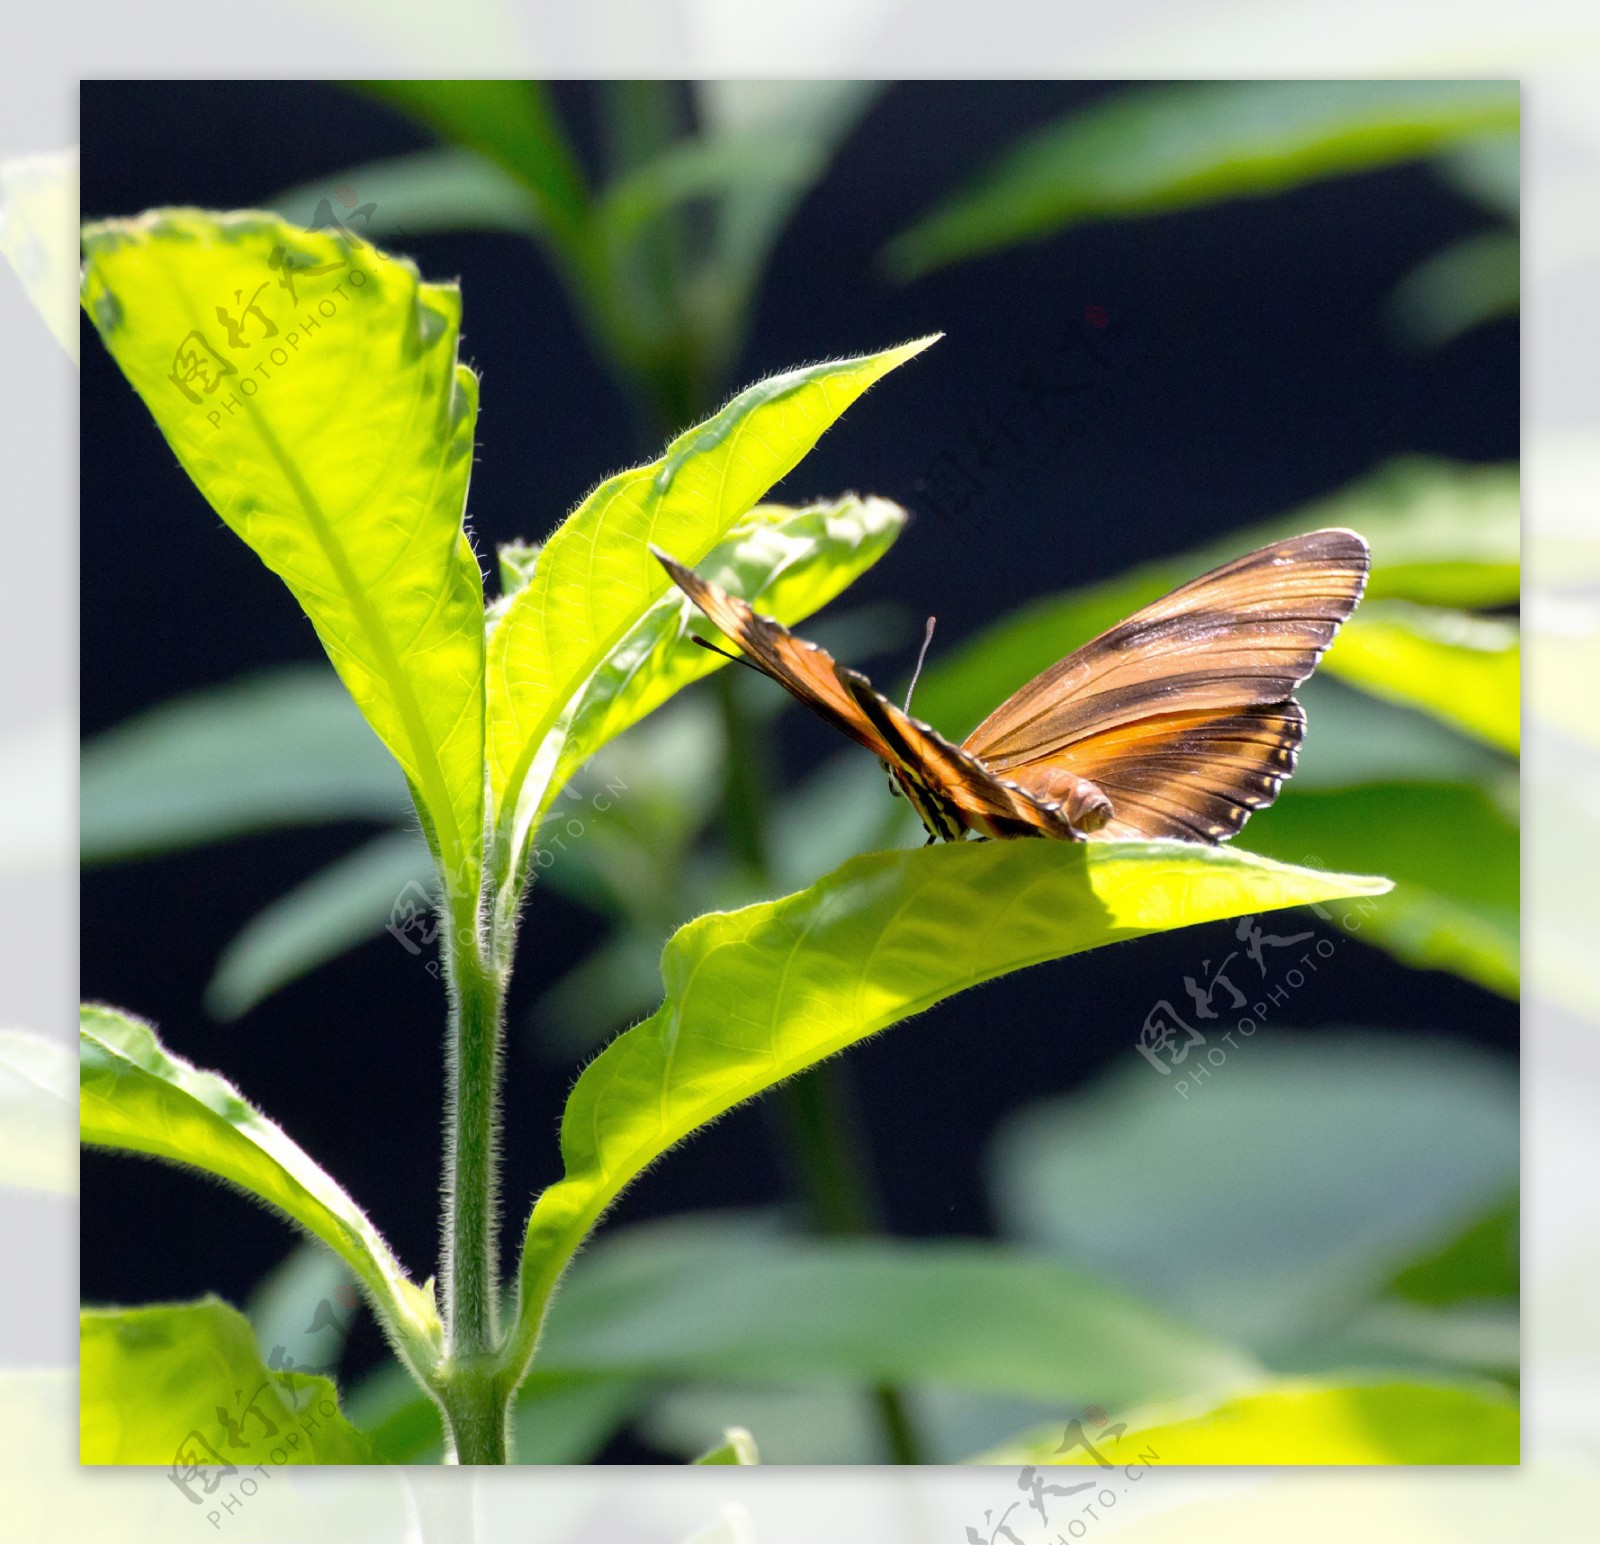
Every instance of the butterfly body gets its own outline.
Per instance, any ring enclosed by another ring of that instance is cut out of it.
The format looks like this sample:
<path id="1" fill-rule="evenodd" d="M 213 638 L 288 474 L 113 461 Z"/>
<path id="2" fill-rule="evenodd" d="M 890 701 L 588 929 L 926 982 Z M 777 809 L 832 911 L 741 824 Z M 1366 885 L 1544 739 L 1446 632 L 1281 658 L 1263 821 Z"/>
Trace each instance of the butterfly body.
<path id="1" fill-rule="evenodd" d="M 1075 650 L 1002 703 L 958 746 L 877 693 L 863 676 L 653 548 L 674 581 L 705 615 L 742 648 L 744 661 L 777 681 L 816 712 L 878 756 L 934 840 L 959 840 L 969 832 L 989 838 L 1170 837 L 1212 843 L 1233 836 L 1252 812 L 1271 803 L 1294 767 L 1306 720 L 1291 692 L 1308 676 L 1363 592 L 1369 561 L 1366 542 L 1353 531 L 1330 529 L 1267 545 L 1186 584 Z"/>

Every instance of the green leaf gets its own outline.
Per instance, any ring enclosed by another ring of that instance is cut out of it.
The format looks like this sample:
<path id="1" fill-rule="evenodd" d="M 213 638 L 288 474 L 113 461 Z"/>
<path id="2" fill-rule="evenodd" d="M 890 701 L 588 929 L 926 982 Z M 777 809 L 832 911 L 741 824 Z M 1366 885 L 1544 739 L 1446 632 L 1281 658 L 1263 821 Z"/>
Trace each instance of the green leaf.
<path id="1" fill-rule="evenodd" d="M 358 234 L 376 240 L 408 240 L 423 235 L 466 230 L 493 230 L 533 236 L 543 228 L 539 204 L 521 181 L 482 154 L 449 145 L 362 164 L 282 191 L 262 203 L 294 223 L 309 224 L 329 194 L 342 190 L 353 206 L 340 199 L 330 212 L 358 227 Z M 365 212 L 362 219 L 354 219 L 356 207 Z"/>
<path id="2" fill-rule="evenodd" d="M 1009 1119 L 997 1137 L 990 1164 L 994 1210 L 1005 1234 L 1119 1285 L 1186 1322 L 1275 1360 L 1385 1294 L 1397 1265 L 1447 1237 L 1517 1180 L 1519 1161 L 1518 1089 L 1514 1062 L 1468 1046 L 1352 1030 L 1311 1034 L 1280 1030 L 1278 1014 L 1316 1015 L 1318 997 L 1351 968 L 1347 947 L 1314 956 L 1316 976 L 1299 963 L 1310 941 L 1290 949 L 1263 949 L 1268 977 L 1242 956 L 1218 968 L 1254 1000 L 1277 988 L 1294 1007 L 1270 1012 L 1248 1036 L 1236 1029 L 1248 1006 L 1211 1025 L 1194 1021 L 1178 982 L 1151 985 L 1150 998 L 1170 997 L 1205 1036 L 1172 1075 L 1162 1077 L 1133 1051 L 1139 1025 L 1127 1026 L 1125 1057 L 1078 1091 L 1031 1105 Z M 1214 1050 L 1206 1080 L 1183 1083 L 1182 1074 Z M 1151 1187 L 1151 1175 L 1185 1175 L 1182 1186 Z M 1284 983 L 1292 967 L 1306 979 L 1298 990 Z"/>
<path id="3" fill-rule="evenodd" d="M 1380 698 L 1416 708 L 1515 756 L 1520 750 L 1520 637 L 1517 625 L 1500 619 L 1475 617 L 1465 613 L 1394 602 L 1364 607 L 1337 636 L 1324 661 L 1327 671 Z"/>
<path id="4" fill-rule="evenodd" d="M 16 272 L 28 296 L 56 338 L 76 365 L 78 358 L 78 327 L 75 294 L 78 276 L 77 239 L 79 196 L 78 150 L 74 148 L 64 152 L 15 158 L 0 162 L 0 251 Z"/>
<path id="5" fill-rule="evenodd" d="M 1431 1305 L 1447 1305 L 1497 1298 L 1516 1299 L 1520 1292 L 1520 1207 L 1515 1191 L 1443 1245 L 1400 1269 L 1391 1280 L 1392 1292 L 1408 1302 Z"/>
<path id="6" fill-rule="evenodd" d="M 751 1433 L 744 1427 L 734 1426 L 725 1429 L 723 1442 L 696 1458 L 693 1463 L 697 1465 L 758 1465 L 760 1461 L 759 1449 Z"/>
<path id="7" fill-rule="evenodd" d="M 1488 1382 L 1429 1384 L 1375 1381 L 1330 1383 L 1291 1381 L 1210 1405 L 1199 1403 L 1130 1413 L 1125 1434 L 1083 1433 L 1115 1465 L 1516 1465 L 1521 1455 L 1517 1403 L 1502 1387 Z M 1063 1429 L 1060 1425 L 1025 1436 L 971 1462 L 1010 1465 L 1083 1465 L 1098 1461 L 1076 1442 L 1062 1455 Z"/>
<path id="8" fill-rule="evenodd" d="M 77 1165 L 72 1139 L 76 1076 L 71 1050 L 41 1036 L 17 1030 L 0 1029 L 0 1186 L 42 1190 L 71 1195 L 77 1192 Z"/>
<path id="9" fill-rule="evenodd" d="M 1418 968 L 1450 971 L 1506 997 L 1518 997 L 1520 980 L 1520 831 L 1491 793 L 1474 785 L 1394 782 L 1339 789 L 1311 789 L 1280 800 L 1267 819 L 1252 821 L 1235 846 L 1307 865 L 1380 866 L 1395 884 L 1387 897 L 1331 910 L 1334 920 L 1348 932 Z"/>
<path id="10" fill-rule="evenodd" d="M 426 846 L 417 834 L 404 830 L 383 835 L 327 867 L 265 906 L 225 948 L 205 995 L 206 1009 L 221 1020 L 236 1020 L 274 992 L 394 924 L 408 957 L 422 946 L 417 937 L 433 901 L 432 866 Z"/>
<path id="11" fill-rule="evenodd" d="M 1380 894 L 1388 881 L 1286 868 L 1233 852 L 1179 843 L 1000 843 L 958 844 L 861 856 L 803 892 L 729 913 L 712 913 L 678 930 L 662 955 L 666 1001 L 653 1017 L 612 1042 L 584 1071 L 568 1100 L 561 1127 L 565 1179 L 543 1192 L 530 1219 L 523 1261 L 520 1344 L 529 1353 L 545 1301 L 573 1251 L 620 1190 L 667 1149 L 734 1106 L 856 1042 L 967 987 L 1010 971 L 1122 939 L 1213 919 L 1340 896 Z"/>
<path id="12" fill-rule="evenodd" d="M 1308 727 L 1285 798 L 1293 798 L 1308 790 L 1387 781 L 1479 783 L 1490 789 L 1514 770 L 1512 762 L 1482 741 L 1453 730 L 1441 720 L 1366 694 L 1319 670 L 1294 693 L 1306 712 Z"/>
<path id="13" fill-rule="evenodd" d="M 706 577 L 786 625 L 797 623 L 831 600 L 883 556 L 904 527 L 906 512 L 887 500 L 847 497 L 798 509 L 758 505 L 695 567 Z M 701 616 L 690 600 L 670 586 L 595 670 L 552 735 L 560 736 L 559 756 L 536 806 L 541 817 L 578 767 L 618 735 L 694 681 L 729 663 L 724 657 L 694 644 L 690 624 Z M 696 630 L 708 636 L 715 631 L 704 623 Z"/>
<path id="14" fill-rule="evenodd" d="M 681 1219 L 630 1229 L 586 1252 L 553 1308 L 538 1355 L 538 1376 L 767 1383 L 938 1386 L 1050 1399 L 1074 1395 L 1105 1401 L 1127 1401 L 1233 1384 L 1258 1372 L 1253 1361 L 1226 1344 L 1151 1309 L 1122 1290 L 1045 1258 L 975 1241 L 806 1240 L 782 1237 L 743 1216 Z"/>
<path id="15" fill-rule="evenodd" d="M 241 1470 L 284 1464 L 365 1465 L 376 1461 L 370 1443 L 341 1414 L 333 1384 L 324 1377 L 270 1371 L 263 1363 L 248 1321 L 229 1305 L 210 1297 L 197 1302 L 126 1309 L 85 1309 L 80 1316 L 80 1459 L 83 1464 L 170 1467 L 175 1478 L 193 1466 L 205 1466 L 206 1475 L 192 1478 L 193 1502 L 204 1503 L 206 1478 L 215 1481 L 224 1464 Z"/>
<path id="16" fill-rule="evenodd" d="M 926 347 L 926 339 L 875 355 L 798 369 L 749 387 L 713 417 L 678 437 L 659 461 L 616 475 L 596 489 L 542 547 L 532 579 L 514 596 L 491 635 L 489 669 L 489 758 L 491 794 L 505 877 L 515 880 L 543 790 L 529 772 L 575 696 L 671 586 L 648 547 L 654 541 L 685 564 L 696 565 L 719 544 L 773 484 L 793 469 L 831 423 L 876 380 Z"/>
<path id="17" fill-rule="evenodd" d="M 232 1084 L 167 1052 L 147 1023 L 107 1007 L 84 1005 L 80 1020 L 80 1136 L 86 1145 L 151 1156 L 198 1169 L 224 1181 L 277 1211 L 342 1257 L 366 1289 L 398 1350 L 416 1368 L 430 1368 L 440 1343 L 441 1330 L 431 1290 L 414 1286 L 369 1220 L 339 1185 L 281 1130 L 252 1107 Z"/>
<path id="18" fill-rule="evenodd" d="M 692 330 L 701 381 L 718 382 L 738 350 L 771 250 L 803 195 L 821 177 L 837 147 L 872 99 L 877 83 L 858 81 L 710 81 L 693 84 L 700 133 L 671 143 L 609 184 L 596 209 L 597 228 L 612 255 L 614 272 L 623 272 L 675 217 L 695 214 L 704 251 L 697 261 L 668 262 L 676 286 L 675 306 L 640 330 L 661 332 L 675 322 Z"/>
<path id="19" fill-rule="evenodd" d="M 459 147 L 475 152 L 503 169 L 519 183 L 538 211 L 542 226 L 563 251 L 576 258 L 588 243 L 589 207 L 582 172 L 564 134 L 546 86 L 541 82 L 506 79 L 446 80 L 389 80 L 360 81 L 359 88 L 416 119 Z"/>
<path id="20" fill-rule="evenodd" d="M 86 227 L 83 302 L 108 348 L 145 402 L 186 470 L 220 515 L 292 589 L 362 712 L 404 769 L 435 842 L 447 892 L 463 906 L 476 900 L 483 824 L 483 611 L 481 574 L 462 527 L 477 405 L 477 378 L 457 361 L 461 295 L 453 285 L 422 284 L 412 266 L 340 236 L 302 231 L 272 216 L 167 210 Z"/>
<path id="21" fill-rule="evenodd" d="M 1519 589 L 1519 495 L 1516 468 L 1481 468 L 1410 457 L 1390 463 L 1340 493 L 1186 555 L 1142 566 L 1121 576 L 1057 596 L 1029 602 L 927 669 L 917 688 L 918 713 L 948 734 L 965 734 L 1010 693 L 1074 649 L 1138 609 L 1223 561 L 1275 539 L 1326 526 L 1352 527 L 1366 537 L 1372 547 L 1373 567 L 1364 604 L 1392 598 L 1459 606 L 1486 606 L 1516 602 Z"/>
<path id="22" fill-rule="evenodd" d="M 1496 135 L 1479 140 L 1469 141 L 1438 158 L 1434 164 L 1434 172 L 1446 185 L 1475 202 L 1485 211 L 1508 222 L 1518 222 L 1521 210 L 1521 148 L 1518 136 Z"/>
<path id="23" fill-rule="evenodd" d="M 81 849 L 84 862 L 105 862 L 161 852 L 286 825 L 351 820 L 391 822 L 407 818 L 412 807 L 403 778 L 334 675 L 324 667 L 295 666 L 264 672 L 166 702 L 87 742 L 81 764 Z"/>
<path id="24" fill-rule="evenodd" d="M 1214 82 L 1146 86 L 1117 92 L 1024 138 L 990 167 L 895 238 L 884 251 L 884 264 L 898 279 L 909 279 L 946 264 L 1097 220 L 1163 213 L 1226 199 L 1270 195 L 1308 182 L 1416 159 L 1494 133 L 1515 135 L 1519 124 L 1519 97 L 1514 81 L 1329 80 Z"/>
<path id="25" fill-rule="evenodd" d="M 1521 289 L 1521 241 L 1515 232 L 1491 231 L 1458 240 L 1423 261 L 1403 278 L 1387 302 L 1393 325 L 1416 347 L 1435 350 L 1477 326 L 1519 313 Z"/>

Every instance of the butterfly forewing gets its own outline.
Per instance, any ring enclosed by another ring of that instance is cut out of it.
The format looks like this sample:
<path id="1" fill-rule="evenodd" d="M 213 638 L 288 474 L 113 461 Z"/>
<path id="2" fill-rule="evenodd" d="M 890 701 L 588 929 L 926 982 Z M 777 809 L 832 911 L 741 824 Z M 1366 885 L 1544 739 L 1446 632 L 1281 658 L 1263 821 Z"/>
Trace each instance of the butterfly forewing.
<path id="1" fill-rule="evenodd" d="M 730 595 L 654 547 L 652 551 L 676 584 L 707 617 L 744 651 L 746 659 L 835 726 L 885 760 L 890 753 L 840 678 L 840 668 L 827 652 L 809 641 L 798 639 L 778 622 L 755 612 L 744 600 Z"/>

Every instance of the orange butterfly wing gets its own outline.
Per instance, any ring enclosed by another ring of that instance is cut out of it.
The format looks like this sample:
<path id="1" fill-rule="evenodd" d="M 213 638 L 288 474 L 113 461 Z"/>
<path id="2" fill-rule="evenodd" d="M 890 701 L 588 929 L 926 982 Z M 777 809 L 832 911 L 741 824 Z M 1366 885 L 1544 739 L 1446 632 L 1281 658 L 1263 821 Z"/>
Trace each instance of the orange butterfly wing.
<path id="1" fill-rule="evenodd" d="M 996 837 L 1038 833 L 1069 839 L 1080 837 L 1053 800 L 1042 800 L 988 770 L 974 757 L 881 697 L 862 673 L 840 666 L 821 646 L 793 636 L 790 631 L 655 548 L 651 549 L 676 584 L 722 632 L 740 646 L 748 662 L 782 685 L 814 711 L 878 756 L 889 767 L 933 834 L 951 841 L 969 827 Z"/>
<path id="2" fill-rule="evenodd" d="M 1366 542 L 1354 532 L 1331 528 L 1268 545 L 1201 576 L 1140 611 L 1057 663 L 997 708 L 963 744 L 986 765 L 1044 799 L 1087 781 L 1108 795 L 1114 814 L 1098 834 L 1217 841 L 1235 835 L 1253 811 L 1270 804 L 1293 767 L 1306 722 L 1291 693 L 1310 673 L 1362 595 L 1370 562 Z"/>
<path id="3" fill-rule="evenodd" d="M 840 668 L 828 653 L 811 642 L 796 638 L 778 622 L 755 612 L 744 600 L 730 595 L 653 546 L 650 550 L 675 582 L 708 619 L 743 650 L 748 661 L 792 693 L 815 712 L 885 761 L 892 755 L 840 678 Z"/>

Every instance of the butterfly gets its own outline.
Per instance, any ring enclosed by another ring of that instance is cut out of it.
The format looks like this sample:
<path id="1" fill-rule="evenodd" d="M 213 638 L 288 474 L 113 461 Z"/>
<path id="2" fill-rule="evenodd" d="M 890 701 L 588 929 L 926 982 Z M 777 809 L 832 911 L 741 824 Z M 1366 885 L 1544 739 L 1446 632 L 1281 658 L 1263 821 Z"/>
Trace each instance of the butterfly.
<path id="1" fill-rule="evenodd" d="M 1005 700 L 958 746 L 904 711 L 877 692 L 865 677 L 652 546 L 674 583 L 743 652 L 742 658 L 878 757 L 923 820 L 929 842 L 966 837 L 1168 838 L 1213 844 L 1235 836 L 1252 813 L 1271 804 L 1293 770 L 1307 721 L 1292 692 L 1307 678 L 1363 594 L 1370 563 L 1368 544 L 1355 532 L 1334 527 L 1268 544 L 1192 580 L 1070 653 Z"/>

